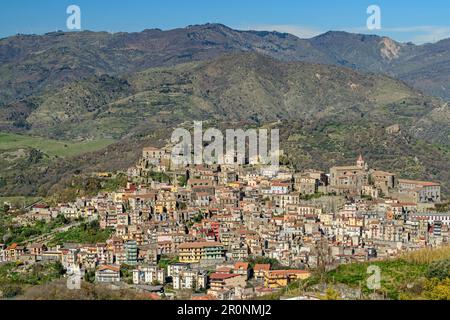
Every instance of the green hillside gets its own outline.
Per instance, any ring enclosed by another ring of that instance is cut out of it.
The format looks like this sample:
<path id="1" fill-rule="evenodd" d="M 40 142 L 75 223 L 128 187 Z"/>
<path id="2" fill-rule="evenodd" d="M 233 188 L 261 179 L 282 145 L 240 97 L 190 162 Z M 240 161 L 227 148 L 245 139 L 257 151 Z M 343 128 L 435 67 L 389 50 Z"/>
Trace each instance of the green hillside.
<path id="1" fill-rule="evenodd" d="M 36 149 L 50 156 L 66 157 L 70 157 L 89 152 L 95 151 L 104 148 L 115 141 L 112 139 L 103 139 L 81 142 L 76 142 L 55 140 L 41 137 L 6 133 L 0 133 L 0 151 L 9 151 L 24 148 L 29 148 Z"/>
<path id="2" fill-rule="evenodd" d="M 221 128 L 242 128 L 272 125 L 281 129 L 281 146 L 287 153 L 292 164 L 299 168 L 317 168 L 326 170 L 333 165 L 351 162 L 362 152 L 372 167 L 395 172 L 403 177 L 441 181 L 446 192 L 450 188 L 450 113 L 448 105 L 414 90 L 404 83 L 385 76 L 361 74 L 346 68 L 296 62 L 283 62 L 261 55 L 249 53 L 226 55 L 210 61 L 181 64 L 174 67 L 154 68 L 120 77 L 94 76 L 65 86 L 59 90 L 46 92 L 33 98 L 33 102 L 23 104 L 22 120 L 26 133 L 41 137 L 64 139 L 52 142 L 31 138 L 24 142 L 9 142 L 12 136 L 2 136 L 5 143 L 0 161 L 0 191 L 8 195 L 45 195 L 59 185 L 69 182 L 73 175 L 95 171 L 126 169 L 138 159 L 142 146 L 164 145 L 174 128 L 183 125 L 192 126 L 193 120 L 207 120 L 208 124 Z M 386 129 L 395 124 L 400 129 L 393 134 Z M 21 143 L 29 148 L 17 148 Z M 17 149 L 6 150 L 10 145 Z"/>

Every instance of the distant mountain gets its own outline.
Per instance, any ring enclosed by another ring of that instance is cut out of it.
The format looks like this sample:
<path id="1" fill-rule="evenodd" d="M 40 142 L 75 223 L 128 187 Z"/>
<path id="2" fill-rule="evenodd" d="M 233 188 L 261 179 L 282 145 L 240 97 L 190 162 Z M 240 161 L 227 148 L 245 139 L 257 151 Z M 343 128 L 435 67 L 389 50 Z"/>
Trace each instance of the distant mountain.
<path id="1" fill-rule="evenodd" d="M 226 53 L 251 52 L 267 55 L 282 61 L 300 61 L 349 67 L 359 71 L 384 73 L 402 80 L 428 94 L 450 100 L 450 39 L 427 45 L 400 44 L 388 38 L 369 35 L 352 34 L 344 32 L 329 32 L 311 39 L 301 39 L 286 33 L 255 31 L 238 31 L 219 24 L 206 24 L 165 31 L 154 29 L 136 33 L 77 32 L 73 33 L 57 32 L 39 36 L 18 35 L 0 40 L 0 103 L 7 104 L 62 85 L 91 76 L 106 74 L 116 76 L 144 70 L 151 67 L 164 66 L 171 66 L 181 63 L 213 59 Z"/>
<path id="2" fill-rule="evenodd" d="M 450 100 L 450 38 L 433 44 L 417 45 L 410 43 L 405 44 L 396 42 L 389 38 L 372 35 L 362 35 L 343 32 L 329 32 L 308 40 L 315 49 L 327 54 L 328 63 L 345 66 L 364 72 L 384 73 L 404 81 L 414 87 L 428 94 Z"/>
<path id="3" fill-rule="evenodd" d="M 9 102 L 80 79 L 91 76 L 104 74 L 117 75 L 144 70 L 150 67 L 163 66 L 171 66 L 181 63 L 215 58 L 225 53 L 248 51 L 266 53 L 285 52 L 280 58 L 287 58 L 298 56 L 298 51 L 307 52 L 307 48 L 302 47 L 308 44 L 293 36 L 274 33 L 248 32 L 239 32 L 221 25 L 212 24 L 165 31 L 156 29 L 135 33 L 121 33 L 111 34 L 104 32 L 77 32 L 71 33 L 57 32 L 39 36 L 31 36 L 21 35 L 0 40 L 0 102 Z"/>

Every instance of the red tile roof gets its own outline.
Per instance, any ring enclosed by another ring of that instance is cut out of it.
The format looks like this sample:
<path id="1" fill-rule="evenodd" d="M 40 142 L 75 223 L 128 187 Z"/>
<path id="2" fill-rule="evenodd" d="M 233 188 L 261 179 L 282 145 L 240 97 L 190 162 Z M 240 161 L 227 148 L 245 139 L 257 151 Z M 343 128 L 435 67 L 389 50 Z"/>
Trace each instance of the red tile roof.
<path id="1" fill-rule="evenodd" d="M 255 264 L 254 269 L 254 271 L 258 271 L 262 270 L 265 271 L 269 271 L 270 269 L 270 264 Z"/>
<path id="2" fill-rule="evenodd" d="M 308 274 L 311 272 L 304 270 L 273 270 L 269 272 L 271 273 L 270 274 L 286 275 L 293 274 Z"/>
<path id="3" fill-rule="evenodd" d="M 120 267 L 117 266 L 106 265 L 98 267 L 97 271 L 109 270 L 113 271 L 120 272 Z"/>
<path id="4" fill-rule="evenodd" d="M 228 274 L 218 273 L 214 273 L 210 275 L 210 279 L 213 280 L 222 280 L 229 279 L 240 275 L 234 274 Z"/>
<path id="5" fill-rule="evenodd" d="M 17 248 L 18 246 L 18 244 L 16 243 L 11 244 L 10 246 L 8 246 L 6 250 L 12 250 Z"/>
<path id="6" fill-rule="evenodd" d="M 210 295 L 203 295 L 199 296 L 195 296 L 191 298 L 193 299 L 190 300 L 217 300 L 214 296 Z"/>
<path id="7" fill-rule="evenodd" d="M 234 269 L 242 269 L 247 270 L 249 265 L 249 263 L 243 262 L 237 262 L 236 264 L 235 262 Z"/>
<path id="8" fill-rule="evenodd" d="M 179 245 L 179 249 L 199 248 L 210 247 L 222 246 L 222 244 L 218 242 L 190 242 L 192 243 L 186 242 L 188 243 L 183 243 Z"/>

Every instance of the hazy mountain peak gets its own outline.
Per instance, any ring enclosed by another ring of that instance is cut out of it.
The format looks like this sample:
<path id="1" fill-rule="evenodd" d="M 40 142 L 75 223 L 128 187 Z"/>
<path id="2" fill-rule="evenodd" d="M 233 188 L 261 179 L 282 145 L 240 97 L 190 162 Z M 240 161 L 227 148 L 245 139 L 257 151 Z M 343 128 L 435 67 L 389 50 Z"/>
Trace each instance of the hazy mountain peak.
<path id="1" fill-rule="evenodd" d="M 318 39 L 323 38 L 327 38 L 339 36 L 350 36 L 355 34 L 344 31 L 333 30 L 329 30 L 329 31 L 323 33 L 315 37 L 312 38 L 316 38 Z"/>
<path id="2" fill-rule="evenodd" d="M 185 28 L 188 29 L 205 29 L 214 30 L 218 30 L 237 31 L 223 24 L 219 23 L 205 23 L 207 24 L 202 24 L 190 25 Z"/>
<path id="3" fill-rule="evenodd" d="M 368 43 L 373 42 L 377 42 L 384 38 L 387 38 L 392 41 L 395 42 L 395 41 L 387 37 L 383 37 L 376 35 L 370 34 L 352 33 L 344 31 L 334 31 L 332 30 L 317 36 L 310 39 L 312 42 L 329 41 L 327 42 L 338 41 L 350 41 L 355 42 L 355 41 Z"/>

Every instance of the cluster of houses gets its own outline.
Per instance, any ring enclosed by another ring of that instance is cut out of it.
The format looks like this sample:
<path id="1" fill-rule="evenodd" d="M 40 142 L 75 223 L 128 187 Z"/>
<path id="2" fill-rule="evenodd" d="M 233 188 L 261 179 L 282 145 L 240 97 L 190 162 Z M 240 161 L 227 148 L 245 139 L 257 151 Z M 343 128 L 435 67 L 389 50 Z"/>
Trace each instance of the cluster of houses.
<path id="1" fill-rule="evenodd" d="M 264 295 L 286 286 L 292 281 L 309 278 L 310 272 L 306 270 L 296 270 L 292 269 L 284 270 L 271 270 L 271 264 L 255 264 L 252 268 L 248 262 L 223 263 L 215 265 L 214 268 L 206 270 L 195 264 L 178 262 L 168 265 L 167 269 L 154 266 L 148 267 L 140 266 L 133 270 L 133 283 L 136 285 L 157 285 L 166 284 L 168 280 L 174 290 L 190 290 L 204 293 L 202 294 L 195 294 L 191 297 L 199 298 L 206 296 L 221 300 L 234 300 L 245 299 Z"/>
<path id="2" fill-rule="evenodd" d="M 200 165 L 172 166 L 169 149 L 145 148 L 138 164 L 127 171 L 129 182 L 125 188 L 114 192 L 102 193 L 90 198 L 81 198 L 73 203 L 64 203 L 52 208 L 39 203 L 30 209 L 23 221 L 50 220 L 62 214 L 69 219 L 99 220 L 100 228 L 113 230 L 113 235 L 105 243 L 83 244 L 66 244 L 52 248 L 36 243 L 26 247 L 13 244 L 6 246 L 0 244 L 0 262 L 21 260 L 30 263 L 44 260 L 59 260 L 68 271 L 74 269 L 95 270 L 97 282 L 112 283 L 121 282 L 121 265 L 131 267 L 133 286 L 167 286 L 176 291 L 191 290 L 194 297 L 208 296 L 217 299 L 243 299 L 283 288 L 291 282 L 310 277 L 310 271 L 321 266 L 325 260 L 328 268 L 339 264 L 393 257 L 405 251 L 446 244 L 449 240 L 450 213 L 439 213 L 434 207 L 442 201 L 439 183 L 398 179 L 397 174 L 370 169 L 360 155 L 355 165 L 331 168 L 329 173 L 313 170 L 297 172 L 288 167 L 281 167 L 276 170 L 267 167 L 230 165 Z M 272 270 L 270 264 L 257 264 L 252 266 L 247 262 L 258 257 L 277 260 L 277 270 Z M 175 261 L 164 267 L 157 263 L 162 259 Z"/>

